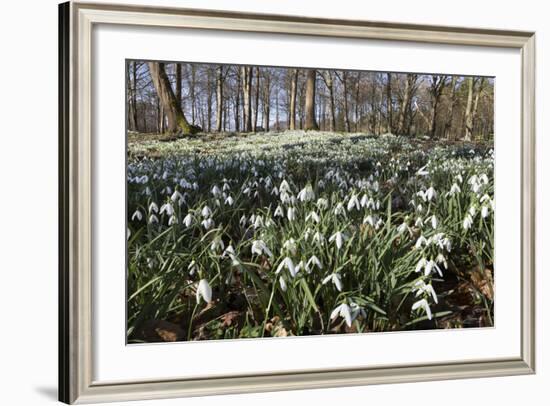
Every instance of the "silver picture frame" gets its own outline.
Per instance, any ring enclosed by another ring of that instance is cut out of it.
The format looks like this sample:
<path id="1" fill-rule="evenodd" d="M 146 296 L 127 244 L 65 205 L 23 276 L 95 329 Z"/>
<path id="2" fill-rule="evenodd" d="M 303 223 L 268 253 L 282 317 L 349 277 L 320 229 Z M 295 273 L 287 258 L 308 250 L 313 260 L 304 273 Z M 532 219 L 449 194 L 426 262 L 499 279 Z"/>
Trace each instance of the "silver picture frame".
<path id="1" fill-rule="evenodd" d="M 535 47 L 535 32 L 526 32 L 329 19 L 205 10 L 70 2 L 59 5 L 59 307 L 59 400 L 68 404 L 81 403 L 287 390 L 480 377 L 533 374 L 535 370 Z M 278 33 L 346 38 L 408 41 L 430 43 L 512 48 L 521 51 L 521 178 L 521 354 L 516 358 L 485 360 L 463 360 L 459 362 L 409 365 L 394 365 L 389 367 L 349 368 L 279 372 L 257 375 L 219 376 L 210 378 L 158 380 L 105 383 L 93 381 L 92 308 L 92 226 L 94 219 L 92 212 L 92 153 L 91 142 L 92 74 L 91 70 L 92 28 L 98 24 L 225 30 L 258 33 Z"/>

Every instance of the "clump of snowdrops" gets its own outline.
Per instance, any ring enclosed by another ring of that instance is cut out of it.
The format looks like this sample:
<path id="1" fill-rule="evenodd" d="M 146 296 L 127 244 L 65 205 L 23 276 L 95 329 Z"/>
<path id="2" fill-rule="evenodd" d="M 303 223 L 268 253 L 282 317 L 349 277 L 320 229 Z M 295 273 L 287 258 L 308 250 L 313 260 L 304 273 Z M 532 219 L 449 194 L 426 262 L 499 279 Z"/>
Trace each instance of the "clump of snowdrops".
<path id="1" fill-rule="evenodd" d="M 170 320 L 182 328 L 186 340 L 385 331 L 438 327 L 438 320 L 453 312 L 445 303 L 446 292 L 437 290 L 451 277 L 456 279 L 470 270 L 493 267 L 493 151 L 487 147 L 442 145 L 423 149 L 421 142 L 387 135 L 375 138 L 360 134 L 306 133 L 296 131 L 210 139 L 183 139 L 173 142 L 142 141 L 130 143 L 128 169 L 128 336 L 131 341 L 140 341 L 137 331 L 146 320 Z M 492 321 L 492 298 L 479 293 L 479 299 Z"/>

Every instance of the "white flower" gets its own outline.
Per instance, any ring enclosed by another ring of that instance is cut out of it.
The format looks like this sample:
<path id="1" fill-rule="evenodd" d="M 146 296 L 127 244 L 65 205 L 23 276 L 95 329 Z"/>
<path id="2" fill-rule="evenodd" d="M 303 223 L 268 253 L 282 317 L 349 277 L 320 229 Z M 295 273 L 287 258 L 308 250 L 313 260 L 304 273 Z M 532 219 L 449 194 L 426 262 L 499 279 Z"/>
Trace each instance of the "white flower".
<path id="1" fill-rule="evenodd" d="M 452 196 L 461 192 L 461 190 L 457 183 L 453 183 L 450 190 L 447 194 L 447 196 Z"/>
<path id="2" fill-rule="evenodd" d="M 322 284 L 324 285 L 330 281 L 334 284 L 338 291 L 342 292 L 342 284 L 340 275 L 337 273 L 332 273 L 323 279 Z"/>
<path id="3" fill-rule="evenodd" d="M 281 262 L 274 273 L 278 274 L 281 272 L 283 268 L 286 268 L 290 273 L 292 277 L 295 277 L 299 269 L 296 269 L 296 268 L 293 262 L 289 257 L 285 257 Z"/>
<path id="4" fill-rule="evenodd" d="M 289 221 L 291 221 L 295 220 L 296 214 L 296 209 L 292 207 L 289 207 L 287 210 L 287 217 Z"/>
<path id="5" fill-rule="evenodd" d="M 283 277 L 281 275 L 279 278 L 279 283 L 282 291 L 285 292 L 286 292 L 287 288 L 287 285 Z"/>
<path id="6" fill-rule="evenodd" d="M 473 219 L 470 214 L 467 214 L 465 218 L 464 219 L 463 224 L 463 228 L 466 230 L 470 229 L 473 223 Z"/>
<path id="7" fill-rule="evenodd" d="M 481 210 L 481 214 L 482 218 L 486 218 L 488 216 L 489 212 L 489 207 L 485 205 L 483 205 Z"/>
<path id="8" fill-rule="evenodd" d="M 434 190 L 433 186 L 429 186 L 431 187 L 426 191 L 426 198 L 429 202 L 430 201 L 434 198 L 435 198 L 436 194 L 435 189 Z"/>
<path id="9" fill-rule="evenodd" d="M 300 201 L 305 202 L 313 200 L 315 197 L 312 186 L 308 184 L 299 192 L 297 197 Z"/>
<path id="10" fill-rule="evenodd" d="M 178 223 L 178 220 L 176 216 L 173 215 L 169 218 L 168 225 L 171 226 Z"/>
<path id="11" fill-rule="evenodd" d="M 158 223 L 159 221 L 156 215 L 154 214 L 152 214 L 149 218 L 149 223 L 151 224 Z"/>
<path id="12" fill-rule="evenodd" d="M 138 210 L 136 210 L 133 214 L 131 218 L 131 219 L 133 222 L 136 218 L 139 221 L 143 220 L 142 219 L 142 213 Z"/>
<path id="13" fill-rule="evenodd" d="M 418 272 L 422 271 L 422 269 L 424 269 L 427 263 L 427 262 L 426 258 L 423 258 L 419 260 L 416 266 L 415 271 L 415 272 L 419 273 Z"/>
<path id="14" fill-rule="evenodd" d="M 338 231 L 332 235 L 329 239 L 329 242 L 333 242 L 334 241 L 338 250 L 341 249 L 342 246 L 345 238 L 343 234 L 339 231 Z"/>
<path id="15" fill-rule="evenodd" d="M 214 224 L 214 221 L 212 219 L 208 218 L 204 220 L 201 223 L 206 230 L 210 229 Z"/>
<path id="16" fill-rule="evenodd" d="M 284 213 L 282 207 L 279 205 L 278 205 L 274 213 L 274 216 L 277 217 L 283 217 L 284 215 Z"/>
<path id="17" fill-rule="evenodd" d="M 263 240 L 256 240 L 252 242 L 251 250 L 252 254 L 260 255 L 266 254 L 269 258 L 273 257 L 272 253 Z"/>
<path id="18" fill-rule="evenodd" d="M 343 205 L 341 202 L 337 204 L 333 211 L 335 215 L 345 214 L 345 210 Z"/>
<path id="19" fill-rule="evenodd" d="M 425 300 L 427 299 L 421 299 L 413 304 L 412 309 L 413 311 L 419 308 L 423 308 L 426 313 L 429 320 L 433 319 L 432 318 L 432 315 L 431 310 L 427 301 Z"/>
<path id="20" fill-rule="evenodd" d="M 419 249 L 423 246 L 421 245 L 426 245 L 426 247 L 429 243 L 429 242 L 422 234 L 417 240 L 417 241 L 414 248 Z"/>
<path id="21" fill-rule="evenodd" d="M 416 294 L 415 296 L 417 297 L 424 293 L 430 294 L 432 297 L 435 303 L 438 303 L 438 299 L 434 289 L 432 285 L 430 284 L 426 284 L 424 281 L 420 280 L 419 281 L 415 283 Z"/>
<path id="22" fill-rule="evenodd" d="M 219 197 L 221 195 L 221 191 L 218 187 L 217 185 L 214 185 L 211 190 L 212 195 L 215 197 Z"/>
<path id="23" fill-rule="evenodd" d="M 316 203 L 317 207 L 322 210 L 328 208 L 328 200 L 324 198 L 319 198 Z"/>
<path id="24" fill-rule="evenodd" d="M 196 297 L 197 303 L 201 303 L 200 302 L 201 297 L 207 303 L 211 302 L 212 298 L 212 289 L 207 280 L 205 279 L 201 279 L 198 284 L 198 285 L 196 293 Z"/>
<path id="25" fill-rule="evenodd" d="M 189 213 L 184 217 L 183 222 L 186 227 L 190 227 L 192 225 L 193 221 L 193 215 L 192 217 L 191 213 Z"/>
<path id="26" fill-rule="evenodd" d="M 207 218 L 211 216 L 212 214 L 212 212 L 210 208 L 206 205 L 205 205 L 202 210 L 201 213 L 204 218 Z"/>
<path id="27" fill-rule="evenodd" d="M 259 215 L 255 217 L 254 224 L 254 229 L 257 229 L 263 226 L 264 225 L 262 216 Z"/>
<path id="28" fill-rule="evenodd" d="M 197 265 L 195 260 L 192 260 L 190 264 L 188 266 L 189 274 L 192 275 L 197 271 L 199 270 L 199 269 L 198 265 Z"/>
<path id="29" fill-rule="evenodd" d="M 322 269 L 322 265 L 319 259 L 314 255 L 312 255 L 307 262 L 305 267 L 308 272 L 310 272 L 312 268 L 313 265 L 317 266 L 320 270 Z"/>
<path id="30" fill-rule="evenodd" d="M 287 181 L 285 180 L 283 180 L 280 185 L 279 190 L 281 193 L 286 192 L 286 193 L 290 193 L 291 191 L 290 187 Z"/>
<path id="31" fill-rule="evenodd" d="M 431 224 L 433 229 L 436 229 L 438 224 L 438 223 L 437 219 L 435 215 L 432 215 L 431 218 Z"/>
<path id="32" fill-rule="evenodd" d="M 295 240 L 292 238 L 290 238 L 283 243 L 283 248 L 290 252 L 293 255 L 295 255 L 297 247 L 296 244 Z"/>
<path id="33" fill-rule="evenodd" d="M 152 202 L 149 206 L 149 213 L 158 213 L 158 207 L 156 203 L 154 202 Z"/>
<path id="34" fill-rule="evenodd" d="M 429 165 L 426 165 L 424 166 L 418 170 L 417 174 L 421 176 L 425 176 L 429 175 L 429 171 L 426 170 L 426 167 Z"/>
<path id="35" fill-rule="evenodd" d="M 361 205 L 356 194 L 353 194 L 350 198 L 347 205 L 347 210 L 350 211 L 354 208 L 357 210 L 359 210 L 361 206 Z"/>
<path id="36" fill-rule="evenodd" d="M 334 320 L 339 316 L 341 316 L 345 321 L 347 326 L 351 328 L 352 322 L 352 317 L 350 312 L 350 308 L 347 304 L 343 303 L 342 303 L 333 310 L 330 316 L 330 320 Z"/>
<path id="37" fill-rule="evenodd" d="M 224 202 L 226 204 L 230 206 L 232 206 L 234 202 L 234 200 L 231 195 L 228 195 Z"/>
<path id="38" fill-rule="evenodd" d="M 315 223 L 319 223 L 320 221 L 320 219 L 318 215 L 315 211 L 311 211 L 306 217 L 306 221 L 309 221 L 311 218 Z"/>
<path id="39" fill-rule="evenodd" d="M 175 190 L 173 194 L 171 195 L 171 199 L 173 202 L 178 204 L 181 205 L 185 200 L 183 196 L 179 191 Z"/>
<path id="40" fill-rule="evenodd" d="M 160 209 L 160 214 L 166 213 L 168 216 L 172 216 L 174 212 L 174 210 L 171 204 L 170 203 L 166 203 L 162 205 Z"/>
<path id="41" fill-rule="evenodd" d="M 225 246 L 223 241 L 220 236 L 216 236 L 212 241 L 210 248 L 210 250 L 214 252 L 224 250 Z"/>
<path id="42" fill-rule="evenodd" d="M 325 238 L 323 234 L 319 231 L 316 231 L 313 237 L 313 242 L 317 243 L 319 245 L 323 245 L 325 240 Z"/>

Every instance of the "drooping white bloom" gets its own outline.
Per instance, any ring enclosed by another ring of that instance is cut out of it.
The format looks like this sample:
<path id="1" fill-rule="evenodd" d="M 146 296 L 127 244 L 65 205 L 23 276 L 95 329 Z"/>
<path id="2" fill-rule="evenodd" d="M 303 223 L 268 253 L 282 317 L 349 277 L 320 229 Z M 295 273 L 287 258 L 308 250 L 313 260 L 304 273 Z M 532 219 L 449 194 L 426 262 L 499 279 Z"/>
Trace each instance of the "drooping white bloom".
<path id="1" fill-rule="evenodd" d="M 447 196 L 452 196 L 461 192 L 461 190 L 457 183 L 453 183 L 450 190 L 447 194 Z"/>
<path id="2" fill-rule="evenodd" d="M 211 243 L 210 250 L 214 252 L 221 251 L 223 251 L 225 247 L 224 243 L 221 237 L 219 236 L 215 236 Z"/>
<path id="3" fill-rule="evenodd" d="M 329 204 L 327 199 L 323 198 L 319 198 L 316 203 L 317 207 L 322 210 L 327 209 Z"/>
<path id="4" fill-rule="evenodd" d="M 312 186 L 308 184 L 299 192 L 297 197 L 300 201 L 305 202 L 313 200 L 315 197 Z"/>
<path id="5" fill-rule="evenodd" d="M 133 214 L 131 218 L 131 219 L 133 222 L 136 218 L 139 221 L 141 221 L 143 217 L 142 214 L 138 208 Z"/>
<path id="6" fill-rule="evenodd" d="M 189 213 L 184 217 L 183 222 L 186 227 L 190 227 L 192 225 L 193 221 L 193 215 L 192 217 L 191 213 Z"/>
<path id="7" fill-rule="evenodd" d="M 347 326 L 351 328 L 352 322 L 352 318 L 350 310 L 350 308 L 346 303 L 342 303 L 333 310 L 330 316 L 330 320 L 334 320 L 339 316 L 341 316 L 345 321 Z"/>
<path id="8" fill-rule="evenodd" d="M 296 214 L 296 209 L 293 207 L 289 207 L 287 210 L 287 219 L 292 222 L 293 221 L 295 220 Z"/>
<path id="9" fill-rule="evenodd" d="M 282 291 L 285 292 L 286 292 L 287 288 L 287 286 L 286 282 L 283 277 L 284 276 L 280 276 L 279 279 L 279 283 Z"/>
<path id="10" fill-rule="evenodd" d="M 347 205 L 347 210 L 350 211 L 354 209 L 359 210 L 361 207 L 361 205 L 358 198 L 356 194 L 353 194 L 350 198 Z"/>
<path id="11" fill-rule="evenodd" d="M 259 215 L 255 217 L 254 224 L 254 229 L 259 229 L 257 228 L 263 227 L 264 224 L 262 216 Z"/>
<path id="12" fill-rule="evenodd" d="M 334 241 L 338 250 L 341 249 L 342 246 L 345 238 L 343 234 L 339 231 L 338 231 L 332 235 L 329 239 L 329 242 L 333 242 Z"/>
<path id="13" fill-rule="evenodd" d="M 211 302 L 212 298 L 212 289 L 207 280 L 205 279 L 201 279 L 198 284 L 198 285 L 196 293 L 196 297 L 197 303 L 201 303 L 200 302 L 201 297 L 207 303 Z"/>
<path id="14" fill-rule="evenodd" d="M 287 193 L 290 193 L 291 191 L 291 190 L 290 186 L 286 180 L 283 180 L 280 185 L 279 190 L 282 194 L 283 192 Z"/>
<path id="15" fill-rule="evenodd" d="M 435 215 L 432 215 L 431 218 L 431 224 L 433 229 L 436 229 L 438 225 L 438 223 L 437 219 Z"/>
<path id="16" fill-rule="evenodd" d="M 199 268 L 195 260 L 192 260 L 190 264 L 189 264 L 187 269 L 189 270 L 189 274 L 192 276 L 193 274 L 199 270 Z"/>
<path id="17" fill-rule="evenodd" d="M 287 257 L 285 257 L 281 262 L 274 273 L 278 274 L 285 268 L 289 271 L 292 277 L 295 277 L 299 270 L 299 268 L 297 269 L 294 264 L 291 258 Z"/>
<path id="18" fill-rule="evenodd" d="M 337 290 L 341 292 L 342 290 L 342 284 L 340 275 L 337 273 L 332 273 L 323 279 L 322 284 L 324 285 L 329 282 L 331 281 L 335 286 Z"/>
<path id="19" fill-rule="evenodd" d="M 432 318 L 432 313 L 428 303 L 426 300 L 427 299 L 421 299 L 413 304 L 412 309 L 413 311 L 419 308 L 422 308 L 425 312 L 429 320 L 433 319 Z"/>
<path id="20" fill-rule="evenodd" d="M 423 246 L 421 245 L 426 245 L 426 247 L 429 243 L 429 242 L 422 234 L 417 240 L 417 241 L 414 248 L 419 249 Z"/>
<path id="21" fill-rule="evenodd" d="M 183 196 L 179 191 L 175 190 L 171 196 L 171 200 L 175 203 L 181 206 L 181 205 L 185 200 Z"/>
<path id="22" fill-rule="evenodd" d="M 214 224 L 214 221 L 210 218 L 206 218 L 208 219 L 204 219 L 201 223 L 206 230 L 210 229 Z"/>
<path id="23" fill-rule="evenodd" d="M 297 246 L 295 240 L 292 238 L 290 238 L 283 243 L 283 248 L 289 252 L 293 255 L 295 255 L 297 248 Z"/>
<path id="24" fill-rule="evenodd" d="M 418 261 L 418 262 L 415 269 L 415 272 L 421 272 L 425 267 L 427 263 L 427 262 L 426 258 L 423 258 Z"/>
<path id="25" fill-rule="evenodd" d="M 274 216 L 277 217 L 284 217 L 284 213 L 282 207 L 279 205 L 278 205 L 274 213 Z"/>
<path id="26" fill-rule="evenodd" d="M 211 190 L 211 192 L 214 197 L 219 197 L 221 195 L 221 191 L 217 185 L 214 185 Z"/>
<path id="27" fill-rule="evenodd" d="M 433 186 L 429 186 L 431 187 L 426 191 L 426 199 L 429 201 L 433 200 L 435 198 L 436 194 L 435 189 L 434 190 Z"/>
<path id="28" fill-rule="evenodd" d="M 488 217 L 489 211 L 489 207 L 485 205 L 483 205 L 481 209 L 481 214 L 482 218 L 484 218 Z"/>
<path id="29" fill-rule="evenodd" d="M 306 221 L 309 221 L 311 218 L 315 223 L 319 223 L 320 222 L 320 218 L 316 212 L 315 211 L 311 211 L 306 217 Z"/>
<path id="30" fill-rule="evenodd" d="M 227 205 L 232 206 L 234 202 L 234 200 L 231 195 L 228 195 L 224 202 Z"/>
<path id="31" fill-rule="evenodd" d="M 334 209 L 334 215 L 346 214 L 345 213 L 345 209 L 342 203 L 340 202 L 339 202 Z"/>
<path id="32" fill-rule="evenodd" d="M 169 218 L 168 225 L 171 226 L 178 223 L 178 219 L 177 218 L 175 215 L 173 215 Z"/>
<path id="33" fill-rule="evenodd" d="M 467 214 L 464 219 L 463 224 L 463 228 L 466 230 L 470 229 L 473 223 L 473 219 L 471 215 L 469 214 Z"/>
<path id="34" fill-rule="evenodd" d="M 251 250 L 252 254 L 260 255 L 266 254 L 269 258 L 273 257 L 272 253 L 263 240 L 256 240 L 252 242 Z"/>
<path id="35" fill-rule="evenodd" d="M 152 224 L 158 223 L 159 221 L 156 215 L 154 214 L 152 214 L 149 218 L 149 223 Z"/>
<path id="36" fill-rule="evenodd" d="M 437 295 L 431 284 L 427 284 L 422 280 L 420 280 L 415 283 L 415 288 L 416 292 L 415 296 L 417 297 L 423 294 L 424 293 L 430 294 L 437 305 L 438 301 Z"/>
<path id="37" fill-rule="evenodd" d="M 417 175 L 424 176 L 430 175 L 429 174 L 429 170 L 428 172 L 426 169 L 428 165 L 426 165 L 424 166 L 418 170 Z"/>
<path id="38" fill-rule="evenodd" d="M 317 231 L 313 236 L 313 242 L 317 243 L 317 244 L 322 246 L 324 244 L 325 240 L 325 238 L 323 234 L 319 231 Z"/>
<path id="39" fill-rule="evenodd" d="M 172 216 L 174 212 L 173 206 L 169 203 L 166 203 L 162 205 L 160 209 L 160 214 L 166 213 L 168 216 Z"/>
<path id="40" fill-rule="evenodd" d="M 151 204 L 149 206 L 149 213 L 158 213 L 158 209 L 159 211 L 157 204 L 155 202 L 151 202 Z"/>
<path id="41" fill-rule="evenodd" d="M 306 264 L 305 268 L 309 273 L 312 269 L 313 265 L 317 266 L 317 268 L 321 270 L 322 269 L 322 265 L 319 259 L 314 255 L 312 255 L 309 259 Z"/>
<path id="42" fill-rule="evenodd" d="M 212 212 L 210 208 L 206 205 L 205 205 L 202 210 L 201 213 L 204 218 L 209 218 L 212 214 Z"/>

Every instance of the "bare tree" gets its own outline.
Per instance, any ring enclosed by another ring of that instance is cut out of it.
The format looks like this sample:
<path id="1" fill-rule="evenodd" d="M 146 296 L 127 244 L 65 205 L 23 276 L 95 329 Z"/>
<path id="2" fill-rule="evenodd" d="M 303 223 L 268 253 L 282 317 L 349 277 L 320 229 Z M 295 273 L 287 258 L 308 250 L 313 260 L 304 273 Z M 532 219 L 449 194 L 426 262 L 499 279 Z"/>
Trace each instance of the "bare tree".
<path id="1" fill-rule="evenodd" d="M 389 133 L 393 133 L 393 114 L 392 91 L 391 87 L 392 85 L 392 74 L 388 72 L 386 75 L 387 79 L 386 84 L 386 99 L 387 121 L 387 130 Z"/>
<path id="2" fill-rule="evenodd" d="M 447 81 L 447 76 L 435 75 L 431 75 L 431 81 L 430 92 L 432 104 L 430 127 L 429 133 L 431 138 L 435 138 L 436 133 L 437 117 L 437 111 L 439 103 L 442 93 Z"/>
<path id="3" fill-rule="evenodd" d="M 216 108 L 217 106 L 216 113 L 216 132 L 222 132 L 223 97 L 223 66 L 219 65 L 216 70 Z"/>
<path id="4" fill-rule="evenodd" d="M 251 93 L 252 87 L 253 71 L 251 66 L 242 66 L 241 69 L 241 73 L 243 85 L 243 99 L 244 127 L 244 131 L 248 132 L 252 131 L 251 103 Z"/>
<path id="5" fill-rule="evenodd" d="M 335 102 L 334 87 L 333 72 L 330 70 L 325 70 L 321 75 L 329 93 L 330 122 L 330 131 L 336 131 L 336 111 Z"/>
<path id="6" fill-rule="evenodd" d="M 397 131 L 399 135 L 403 135 L 408 133 L 407 127 L 408 127 L 406 120 L 409 113 L 411 109 L 411 100 L 414 93 L 415 89 L 416 82 L 419 76 L 415 74 L 407 74 L 405 80 L 405 86 L 401 105 L 399 114 L 398 129 Z"/>
<path id="7" fill-rule="evenodd" d="M 316 80 L 316 70 L 312 69 L 308 69 L 306 73 L 306 85 L 305 108 L 305 121 L 304 130 L 318 130 L 319 128 L 316 120 L 315 113 L 315 102 Z"/>
<path id="8" fill-rule="evenodd" d="M 294 68 L 291 72 L 290 98 L 289 107 L 290 105 L 289 112 L 289 130 L 296 130 L 296 104 L 298 83 L 298 78 L 299 70 Z"/>

